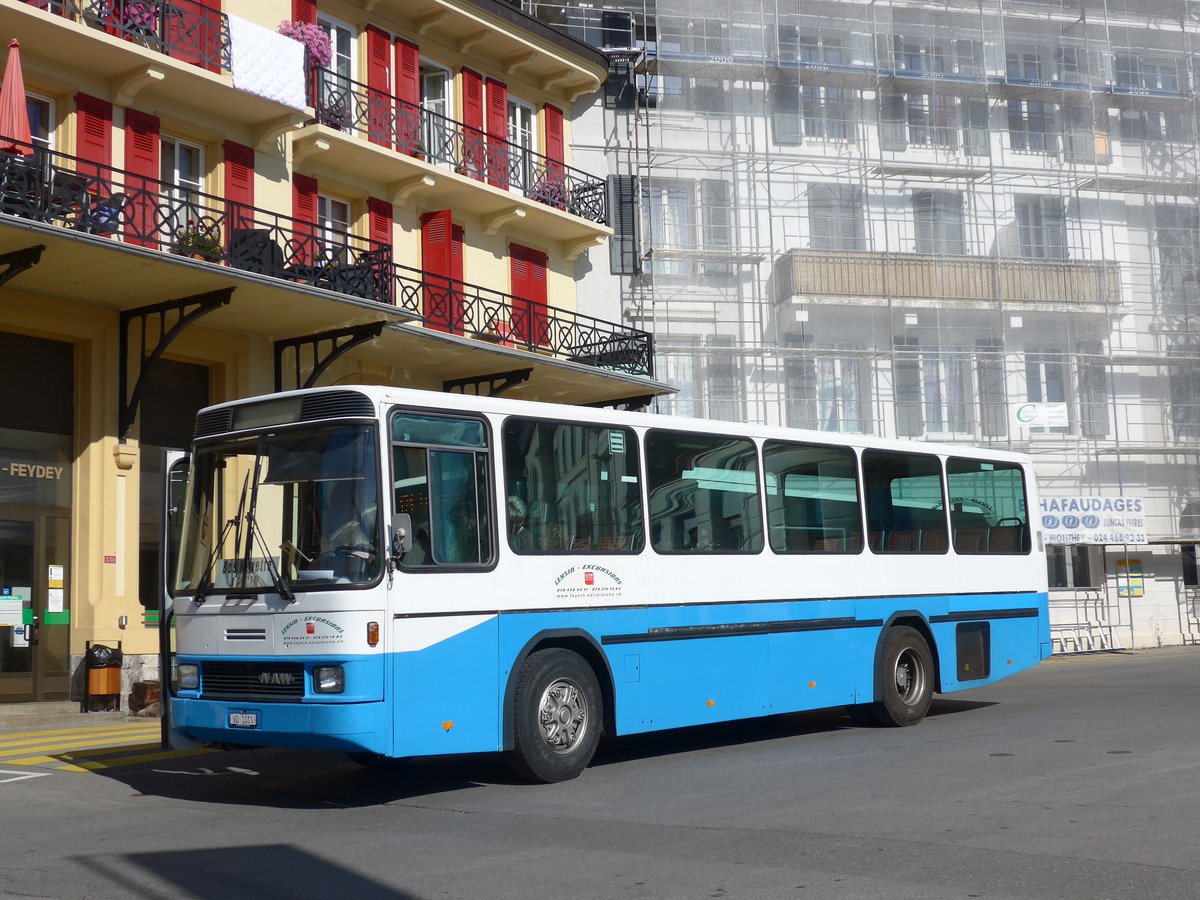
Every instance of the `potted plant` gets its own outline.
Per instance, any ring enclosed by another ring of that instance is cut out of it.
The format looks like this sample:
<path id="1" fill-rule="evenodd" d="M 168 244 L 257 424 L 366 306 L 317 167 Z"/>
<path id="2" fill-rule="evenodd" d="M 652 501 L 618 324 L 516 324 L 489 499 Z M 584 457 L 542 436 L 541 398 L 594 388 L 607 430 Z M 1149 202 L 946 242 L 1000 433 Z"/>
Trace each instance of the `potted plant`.
<path id="1" fill-rule="evenodd" d="M 196 226 L 193 220 L 188 220 L 187 226 L 176 233 L 171 248 L 171 252 L 178 255 L 209 261 L 215 261 L 221 259 L 223 252 L 219 237 L 214 230 L 200 228 Z"/>
<path id="2" fill-rule="evenodd" d="M 278 33 L 298 41 L 305 46 L 305 65 L 307 69 L 327 67 L 332 59 L 332 45 L 327 32 L 318 25 L 299 21 L 284 20 L 278 25 Z"/>

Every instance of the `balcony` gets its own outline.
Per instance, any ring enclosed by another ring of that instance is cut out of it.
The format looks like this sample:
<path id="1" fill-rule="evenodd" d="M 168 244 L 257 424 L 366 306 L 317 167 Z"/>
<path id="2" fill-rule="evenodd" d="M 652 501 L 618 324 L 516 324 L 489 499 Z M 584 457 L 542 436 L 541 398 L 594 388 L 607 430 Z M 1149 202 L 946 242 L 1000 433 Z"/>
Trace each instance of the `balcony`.
<path id="1" fill-rule="evenodd" d="M 177 103 L 185 96 L 189 104 L 221 116 L 222 121 L 260 126 L 288 115 L 299 117 L 298 110 L 235 88 L 232 73 L 233 47 L 228 16 L 190 0 L 11 0 L 0 6 L 0 26 L 4 33 L 19 36 L 27 74 L 41 72 L 58 79 L 75 79 L 74 65 L 85 69 L 88 77 L 108 80 L 117 105 L 130 106 L 147 100 Z"/>
<path id="2" fill-rule="evenodd" d="M 1080 261 L 807 250 L 791 250 L 776 265 L 777 300 L 783 301 L 795 297 L 814 298 L 942 299 L 970 302 L 996 302 L 1062 304 L 1074 307 L 1088 306 L 1111 307 L 1120 303 L 1120 273 L 1118 263 Z"/>
<path id="3" fill-rule="evenodd" d="M 391 246 L 262 209 L 248 207 L 66 155 L 40 150 L 28 157 L 0 153 L 0 227 L 0 252 L 31 244 L 13 232 L 17 225 L 87 244 L 70 264 L 72 272 L 42 272 L 48 286 L 57 278 L 82 300 L 95 303 L 97 276 L 80 274 L 104 250 L 137 248 L 164 263 L 189 261 L 191 273 L 147 275 L 146 289 L 163 291 L 162 279 L 173 285 L 217 283 L 211 278 L 198 278 L 202 270 L 218 276 L 250 275 L 257 283 L 355 303 L 357 309 L 316 312 L 310 324 L 298 318 L 300 306 L 272 297 L 279 316 L 259 315 L 255 325 L 277 335 L 283 322 L 288 328 L 331 327 L 321 318 L 344 321 L 386 311 L 389 321 L 425 326 L 417 331 L 428 341 L 527 353 L 637 378 L 652 376 L 651 335 L 570 311 L 533 303 L 484 287 L 432 276 L 393 261 Z M 124 287 L 133 267 L 112 270 Z M 442 346 L 449 358 L 455 347 Z"/>
<path id="4" fill-rule="evenodd" d="M 298 157 L 303 161 L 319 150 L 318 165 L 348 172 L 372 171 L 380 180 L 393 184 L 397 195 L 406 196 L 406 185 L 437 186 L 439 203 L 498 222 L 523 217 L 528 227 L 555 234 L 568 245 L 587 246 L 608 236 L 605 180 L 536 153 L 321 68 L 310 71 L 309 97 L 316 114 L 310 126 L 293 136 Z"/>

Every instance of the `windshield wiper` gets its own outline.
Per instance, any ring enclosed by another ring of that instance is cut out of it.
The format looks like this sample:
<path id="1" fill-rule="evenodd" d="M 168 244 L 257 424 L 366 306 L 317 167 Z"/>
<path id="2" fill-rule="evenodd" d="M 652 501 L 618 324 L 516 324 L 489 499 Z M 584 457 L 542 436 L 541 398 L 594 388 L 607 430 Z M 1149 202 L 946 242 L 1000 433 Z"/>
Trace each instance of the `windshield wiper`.
<path id="1" fill-rule="evenodd" d="M 211 588 L 213 571 L 227 537 L 235 525 L 239 526 L 244 514 L 249 480 L 248 472 L 240 496 L 237 514 L 226 522 L 219 537 L 210 551 L 205 570 L 193 596 L 193 600 L 198 605 L 205 603 L 207 591 Z"/>
<path id="2" fill-rule="evenodd" d="M 268 573 L 276 590 L 287 603 L 294 603 L 296 598 L 293 592 L 282 577 L 276 565 L 275 560 L 266 543 L 265 538 L 251 510 L 247 515 L 249 529 L 257 543 L 265 561 Z"/>

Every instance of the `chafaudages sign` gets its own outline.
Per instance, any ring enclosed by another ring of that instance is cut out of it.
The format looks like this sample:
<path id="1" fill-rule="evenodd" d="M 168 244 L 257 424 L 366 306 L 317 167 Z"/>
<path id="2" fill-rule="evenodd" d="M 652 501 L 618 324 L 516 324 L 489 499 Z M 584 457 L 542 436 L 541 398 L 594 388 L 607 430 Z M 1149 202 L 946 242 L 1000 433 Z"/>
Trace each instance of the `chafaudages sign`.
<path id="1" fill-rule="evenodd" d="M 1041 515 L 1040 524 L 1046 544 L 1144 544 L 1147 540 L 1143 499 L 1139 498 L 1100 496 L 1085 497 L 1044 497 L 1040 499 Z"/>

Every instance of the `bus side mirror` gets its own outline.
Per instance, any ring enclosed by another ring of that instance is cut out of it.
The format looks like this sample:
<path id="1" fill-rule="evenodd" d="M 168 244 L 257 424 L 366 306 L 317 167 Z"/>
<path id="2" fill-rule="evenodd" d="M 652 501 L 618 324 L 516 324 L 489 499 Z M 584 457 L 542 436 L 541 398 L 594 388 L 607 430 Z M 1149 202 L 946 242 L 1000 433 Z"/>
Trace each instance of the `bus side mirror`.
<path id="1" fill-rule="evenodd" d="M 401 513 L 393 515 L 391 522 L 390 535 L 391 551 L 392 559 L 399 561 L 412 547 L 412 527 L 410 514 Z"/>

